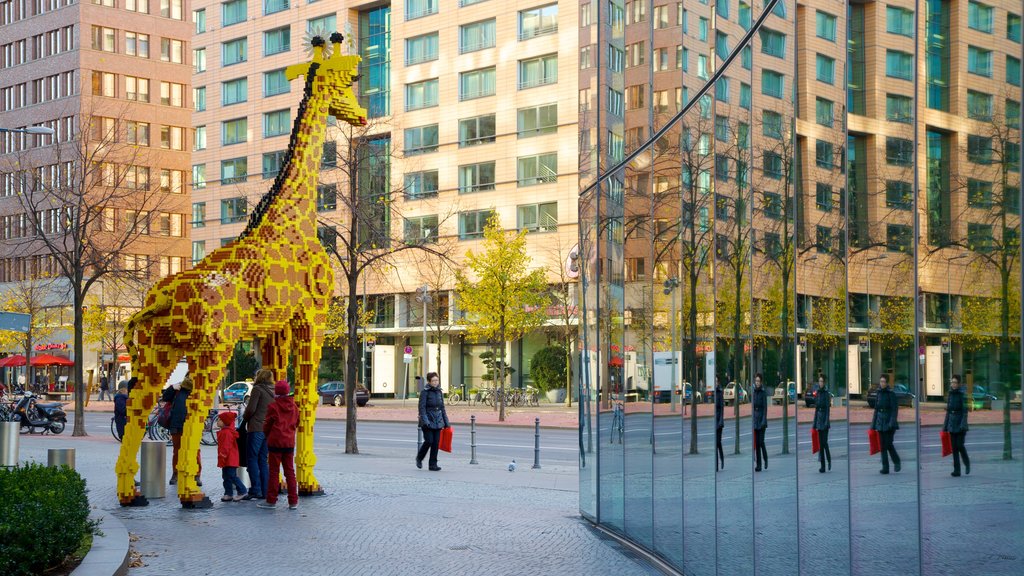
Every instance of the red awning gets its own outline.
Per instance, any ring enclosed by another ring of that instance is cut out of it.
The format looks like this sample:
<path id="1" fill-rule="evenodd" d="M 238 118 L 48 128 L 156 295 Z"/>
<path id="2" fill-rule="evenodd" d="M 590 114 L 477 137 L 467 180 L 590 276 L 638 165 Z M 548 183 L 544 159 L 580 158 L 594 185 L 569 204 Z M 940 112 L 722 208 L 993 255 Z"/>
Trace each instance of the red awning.
<path id="1" fill-rule="evenodd" d="M 15 367 L 26 366 L 25 357 L 22 355 L 13 355 L 0 359 L 0 367 Z"/>
<path id="2" fill-rule="evenodd" d="M 62 357 L 46 354 L 43 354 L 32 357 L 31 362 L 32 366 L 72 366 L 75 364 L 72 360 Z"/>

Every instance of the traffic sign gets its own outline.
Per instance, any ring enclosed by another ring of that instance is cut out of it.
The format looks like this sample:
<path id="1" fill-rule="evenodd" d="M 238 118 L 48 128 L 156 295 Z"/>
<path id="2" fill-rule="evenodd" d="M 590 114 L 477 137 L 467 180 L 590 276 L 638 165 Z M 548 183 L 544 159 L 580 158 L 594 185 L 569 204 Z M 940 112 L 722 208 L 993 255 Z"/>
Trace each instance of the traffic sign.
<path id="1" fill-rule="evenodd" d="M 374 350 L 375 344 L 375 336 L 367 336 L 364 346 L 366 351 L 371 352 Z"/>
<path id="2" fill-rule="evenodd" d="M 404 350 L 404 354 L 406 355 L 410 355 L 413 353 L 413 349 L 412 346 L 405 346 Z"/>
<path id="3" fill-rule="evenodd" d="M 411 364 L 412 362 L 412 354 L 404 354 L 403 357 L 403 363 L 407 364 Z"/>

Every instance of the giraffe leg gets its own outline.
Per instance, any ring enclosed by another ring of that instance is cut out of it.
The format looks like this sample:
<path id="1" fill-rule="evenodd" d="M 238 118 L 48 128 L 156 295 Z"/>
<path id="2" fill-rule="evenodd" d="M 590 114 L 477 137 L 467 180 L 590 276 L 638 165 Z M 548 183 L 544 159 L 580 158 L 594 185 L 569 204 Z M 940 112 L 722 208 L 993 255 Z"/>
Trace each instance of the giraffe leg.
<path id="1" fill-rule="evenodd" d="M 313 434 L 318 402 L 317 389 L 317 375 L 320 362 L 324 335 L 322 324 L 313 322 L 308 318 L 295 323 L 293 329 L 296 345 L 296 385 L 294 391 L 294 397 L 299 410 L 299 425 L 297 433 L 295 456 L 299 494 L 303 496 L 324 494 L 314 475 L 313 470 L 317 460 L 313 450 Z"/>
<path id="2" fill-rule="evenodd" d="M 137 455 L 147 427 L 150 414 L 162 387 L 169 377 L 179 357 L 173 349 L 158 347 L 147 341 L 147 336 L 140 336 L 140 354 L 139 363 L 135 370 L 139 380 L 132 390 L 127 406 L 128 418 L 115 469 L 117 477 L 117 492 L 119 501 L 122 506 L 146 506 L 148 502 L 135 487 L 135 479 L 139 466 Z"/>
<path id="3" fill-rule="evenodd" d="M 286 325 L 281 331 L 269 334 L 261 339 L 261 351 L 263 367 L 271 369 L 274 373 L 275 379 L 282 379 L 286 378 L 288 364 L 291 353 L 291 327 Z"/>
<path id="4" fill-rule="evenodd" d="M 222 377 L 231 354 L 231 348 L 200 352 L 193 358 L 189 358 L 189 371 L 192 376 L 193 388 L 187 400 L 188 414 L 183 430 L 177 465 L 178 481 L 178 496 L 183 508 L 210 508 L 212 504 L 196 483 L 196 476 L 199 472 L 198 458 L 204 423 L 210 411 L 215 390 Z"/>

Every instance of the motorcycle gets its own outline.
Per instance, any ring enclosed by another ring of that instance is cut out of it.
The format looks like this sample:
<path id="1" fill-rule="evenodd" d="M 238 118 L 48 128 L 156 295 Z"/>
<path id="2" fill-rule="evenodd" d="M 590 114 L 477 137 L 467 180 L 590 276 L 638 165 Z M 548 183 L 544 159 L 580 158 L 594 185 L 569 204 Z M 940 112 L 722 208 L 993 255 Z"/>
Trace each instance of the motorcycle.
<path id="1" fill-rule="evenodd" d="M 67 416 L 62 407 L 64 403 L 54 402 L 39 402 L 36 393 L 26 392 L 24 396 L 14 406 L 12 421 L 19 422 L 21 432 L 35 433 L 35 428 L 43 428 L 42 434 L 48 432 L 55 434 L 61 434 L 66 426 Z"/>

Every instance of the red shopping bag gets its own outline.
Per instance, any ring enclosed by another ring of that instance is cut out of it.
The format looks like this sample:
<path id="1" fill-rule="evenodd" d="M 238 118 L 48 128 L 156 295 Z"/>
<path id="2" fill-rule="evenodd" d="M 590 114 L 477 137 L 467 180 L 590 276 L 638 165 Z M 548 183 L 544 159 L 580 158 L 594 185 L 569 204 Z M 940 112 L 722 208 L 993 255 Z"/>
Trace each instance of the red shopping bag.
<path id="1" fill-rule="evenodd" d="M 952 454 L 951 435 L 946 431 L 940 431 L 942 457 L 946 457 Z"/>
<path id="2" fill-rule="evenodd" d="M 439 449 L 446 452 L 452 452 L 452 446 L 453 430 L 450 426 L 441 430 L 440 433 Z"/>
<path id="3" fill-rule="evenodd" d="M 812 454 L 818 453 L 820 449 L 819 431 L 812 427 L 811 432 Z"/>
<path id="4" fill-rule="evenodd" d="M 880 437 L 878 431 L 872 429 L 868 431 L 870 450 L 869 452 L 871 456 L 878 453 L 881 451 L 880 442 Z"/>

